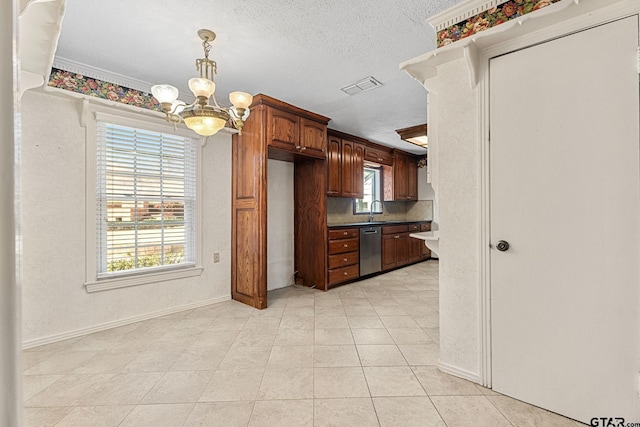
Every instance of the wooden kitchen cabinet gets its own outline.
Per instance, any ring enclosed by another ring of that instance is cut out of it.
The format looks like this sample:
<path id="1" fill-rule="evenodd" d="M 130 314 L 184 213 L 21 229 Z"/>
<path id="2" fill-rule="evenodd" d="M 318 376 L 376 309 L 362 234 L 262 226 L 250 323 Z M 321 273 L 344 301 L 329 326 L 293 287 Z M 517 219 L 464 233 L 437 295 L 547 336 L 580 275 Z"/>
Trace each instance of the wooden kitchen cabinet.
<path id="1" fill-rule="evenodd" d="M 233 299 L 260 309 L 267 308 L 267 164 L 269 158 L 294 162 L 294 235 L 296 283 L 326 289 L 327 277 L 326 170 L 326 129 L 329 118 L 294 106 L 260 93 L 254 96 L 250 115 L 245 123 L 242 134 L 233 134 L 232 153 L 232 190 L 231 294 Z M 296 148 L 306 146 L 305 150 Z"/>
<path id="2" fill-rule="evenodd" d="M 369 162 L 376 163 L 381 165 L 392 166 L 393 164 L 393 158 L 391 149 L 385 148 L 369 143 L 365 147 L 364 156 L 364 160 Z"/>
<path id="3" fill-rule="evenodd" d="M 329 230 L 327 248 L 328 246 L 328 287 L 356 279 L 359 277 L 359 228 L 349 228 L 347 229 L 337 229 Z"/>
<path id="4" fill-rule="evenodd" d="M 300 119 L 301 145 L 303 149 L 303 154 L 320 158 L 324 158 L 326 154 L 327 134 L 327 125 L 301 117 Z"/>
<path id="5" fill-rule="evenodd" d="M 342 187 L 341 196 L 349 198 L 360 198 L 364 197 L 364 182 L 363 180 L 364 166 L 363 158 L 364 154 L 364 145 L 353 141 L 342 139 L 341 173 L 342 179 Z"/>
<path id="6" fill-rule="evenodd" d="M 385 168 L 384 173 L 385 184 L 384 185 L 384 201 L 415 201 L 418 197 L 417 191 L 418 181 L 417 162 L 414 156 L 408 153 L 401 152 L 396 150 L 394 157 L 392 168 Z"/>
<path id="7" fill-rule="evenodd" d="M 365 144 L 355 138 L 351 138 L 347 135 L 334 131 L 329 131 L 328 142 L 329 151 L 327 157 L 327 178 L 328 182 L 327 191 L 327 195 L 332 196 L 351 198 L 362 198 L 364 195 L 364 184 L 363 180 L 364 168 L 364 158 Z"/>
<path id="8" fill-rule="evenodd" d="M 425 246 L 423 241 L 418 239 L 412 238 L 410 236 L 409 243 L 409 249 L 408 262 L 412 263 L 420 261 L 422 258 L 422 247 Z M 409 233 L 416 233 L 420 232 L 420 226 L 419 222 L 414 224 L 409 224 Z"/>
<path id="9" fill-rule="evenodd" d="M 406 172 L 407 192 L 406 194 L 407 200 L 411 200 L 414 201 L 418 200 L 418 188 L 417 190 L 418 182 L 418 172 L 417 163 L 413 157 L 406 157 Z"/>
<path id="10" fill-rule="evenodd" d="M 410 244 L 409 237 L 409 230 L 407 225 L 397 225 L 393 226 L 382 226 L 382 270 L 384 271 L 405 265 L 409 263 L 409 248 Z"/>
<path id="11" fill-rule="evenodd" d="M 342 155 L 341 150 L 341 139 L 338 137 L 329 135 L 327 145 L 327 195 L 340 197 L 342 193 L 341 164 L 340 164 Z"/>
<path id="12" fill-rule="evenodd" d="M 278 101 L 280 108 L 269 105 L 267 109 L 267 143 L 270 148 L 283 151 L 280 153 L 276 152 L 272 157 L 282 160 L 290 160 L 293 155 L 306 157 L 325 158 L 327 141 L 326 132 L 327 126 L 325 121 L 325 123 L 303 117 L 298 114 L 291 108 L 287 111 L 288 104 Z"/>
<path id="13" fill-rule="evenodd" d="M 421 247 L 421 257 L 423 260 L 430 259 L 431 257 L 431 252 L 429 248 L 425 245 L 423 241 L 420 241 Z M 420 232 L 432 231 L 431 230 L 431 223 L 421 223 L 420 226 Z"/>

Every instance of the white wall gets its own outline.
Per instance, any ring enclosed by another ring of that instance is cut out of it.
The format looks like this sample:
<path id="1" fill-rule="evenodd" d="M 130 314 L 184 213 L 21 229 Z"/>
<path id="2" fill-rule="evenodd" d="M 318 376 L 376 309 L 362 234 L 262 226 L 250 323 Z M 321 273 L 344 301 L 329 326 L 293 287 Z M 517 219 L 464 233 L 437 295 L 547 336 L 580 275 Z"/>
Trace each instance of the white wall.
<path id="1" fill-rule="evenodd" d="M 80 100 L 34 92 L 27 92 L 22 99 L 23 131 L 22 183 L 23 195 L 21 220 L 23 228 L 23 342 L 34 344 L 49 338 L 53 340 L 91 328 L 147 314 L 170 310 L 177 307 L 228 299 L 230 295 L 231 216 L 231 137 L 223 133 L 211 137 L 202 151 L 202 230 L 197 234 L 201 239 L 203 273 L 199 276 L 92 293 L 87 293 L 83 285 L 85 278 L 85 257 L 95 255 L 85 251 L 85 222 L 95 222 L 94 218 L 85 218 L 85 128 L 80 126 Z M 221 262 L 213 264 L 214 251 L 221 251 Z M 127 114 L 119 109 L 113 109 L 112 114 Z M 147 120 L 161 120 L 152 117 Z"/>
<path id="2" fill-rule="evenodd" d="M 294 263 L 294 163 L 268 159 L 268 166 L 267 251 L 267 288 L 271 290 L 293 285 Z"/>
<path id="3" fill-rule="evenodd" d="M 439 86 L 447 89 L 438 91 L 437 117 L 439 130 L 438 141 L 438 203 L 440 238 L 439 247 L 440 269 L 439 276 L 440 298 L 440 359 L 443 366 L 453 368 L 468 377 L 479 377 L 479 297 L 478 284 L 479 272 L 478 245 L 479 235 L 478 166 L 477 89 L 470 89 L 468 71 L 464 59 L 442 65 L 438 70 Z"/>

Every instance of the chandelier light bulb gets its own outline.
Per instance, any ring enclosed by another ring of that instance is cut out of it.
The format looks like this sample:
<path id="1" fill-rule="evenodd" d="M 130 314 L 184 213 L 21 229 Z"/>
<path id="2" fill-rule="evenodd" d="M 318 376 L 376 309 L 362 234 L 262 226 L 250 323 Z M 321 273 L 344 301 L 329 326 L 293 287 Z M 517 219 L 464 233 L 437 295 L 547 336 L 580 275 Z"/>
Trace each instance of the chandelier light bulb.
<path id="1" fill-rule="evenodd" d="M 151 87 L 151 89 L 153 95 L 160 104 L 164 103 L 173 104 L 177 100 L 179 93 L 178 89 L 170 85 L 155 85 Z"/>
<path id="2" fill-rule="evenodd" d="M 188 84 L 190 89 L 196 97 L 203 96 L 208 99 L 215 91 L 215 83 L 209 79 L 203 78 L 191 78 Z"/>
<path id="3" fill-rule="evenodd" d="M 252 104 L 253 96 L 247 93 L 239 91 L 234 91 L 229 94 L 229 99 L 233 106 L 238 109 L 242 108 L 243 109 L 247 109 Z"/>

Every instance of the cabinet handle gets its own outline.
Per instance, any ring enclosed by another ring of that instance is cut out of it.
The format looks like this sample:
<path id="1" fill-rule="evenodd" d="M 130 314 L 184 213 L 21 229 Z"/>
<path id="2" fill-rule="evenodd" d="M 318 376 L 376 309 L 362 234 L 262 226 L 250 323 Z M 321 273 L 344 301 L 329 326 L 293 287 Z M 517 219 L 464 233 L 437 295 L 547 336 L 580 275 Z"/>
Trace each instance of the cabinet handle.
<path id="1" fill-rule="evenodd" d="M 343 232 L 343 235 L 346 235 L 344 236 L 348 235 L 348 232 Z"/>
<path id="2" fill-rule="evenodd" d="M 397 235 L 393 237 L 396 239 L 399 239 L 400 237 L 401 236 Z"/>
<path id="3" fill-rule="evenodd" d="M 305 146 L 306 147 L 301 147 L 301 151 L 305 151 L 307 147 Z"/>
<path id="4" fill-rule="evenodd" d="M 344 276 L 348 276 L 348 272 L 344 272 L 344 274 L 343 272 Z"/>
<path id="5" fill-rule="evenodd" d="M 299 145 L 295 146 L 295 148 L 299 151 L 300 151 L 302 147 Z"/>
<path id="6" fill-rule="evenodd" d="M 346 248 L 348 247 L 348 244 L 346 244 L 342 245 Z"/>
<path id="7" fill-rule="evenodd" d="M 346 262 L 349 260 L 347 258 L 343 258 L 343 261 Z"/>

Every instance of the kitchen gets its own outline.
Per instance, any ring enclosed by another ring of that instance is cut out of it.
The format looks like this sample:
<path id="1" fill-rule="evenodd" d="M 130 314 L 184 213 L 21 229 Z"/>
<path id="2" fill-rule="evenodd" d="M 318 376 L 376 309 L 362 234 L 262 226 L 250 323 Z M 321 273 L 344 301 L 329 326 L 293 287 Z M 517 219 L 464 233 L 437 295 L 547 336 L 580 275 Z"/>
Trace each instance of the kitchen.
<path id="1" fill-rule="evenodd" d="M 253 265 L 267 265 L 267 275 L 255 269 L 251 278 L 241 277 L 246 268 L 232 267 L 235 279 L 245 291 L 236 293 L 241 301 L 253 302 L 250 292 L 261 293 L 260 300 L 265 293 L 240 283 L 260 284 L 260 277 L 268 278 L 270 283 L 259 285 L 270 290 L 295 283 L 325 290 L 333 285 L 350 281 L 359 277 L 430 258 L 430 254 L 420 241 L 409 238 L 409 232 L 429 231 L 433 215 L 433 193 L 426 179 L 426 167 L 418 168 L 423 157 L 381 146 L 361 138 L 326 128 L 326 119 L 263 95 L 254 98 L 253 116 L 266 120 L 266 136 L 256 131 L 264 121 L 248 119 L 242 135 L 234 136 L 234 189 L 241 214 L 246 216 L 248 196 L 244 189 L 249 189 L 256 199 L 267 198 L 267 243 L 273 237 L 277 242 L 261 254 L 266 260 L 254 260 Z M 380 225 L 387 222 L 390 226 L 377 230 L 378 244 L 377 271 L 363 271 L 358 248 L 362 248 L 359 229 L 346 226 L 374 221 Z M 302 126 L 313 119 L 322 120 L 318 154 L 311 156 L 299 146 L 305 146 L 303 129 L 298 132 L 298 119 L 293 113 L 303 118 Z M 251 251 L 240 246 L 251 241 L 246 235 L 234 237 L 236 258 Z M 266 196 L 257 189 L 253 176 L 264 174 L 268 192 Z M 255 214 L 255 226 L 263 228 L 261 215 Z M 259 172 L 259 164 L 268 165 L 268 171 Z M 255 149 L 261 144 L 268 144 L 268 149 Z M 292 124 L 290 131 L 277 130 Z M 246 230 L 247 222 L 242 220 L 242 227 Z M 284 267 L 287 252 L 289 265 Z M 251 246 L 263 244 L 257 240 Z M 324 161 L 326 149 L 328 161 Z M 278 185 L 270 184 L 273 179 Z M 365 200 L 365 180 L 367 191 Z"/>

